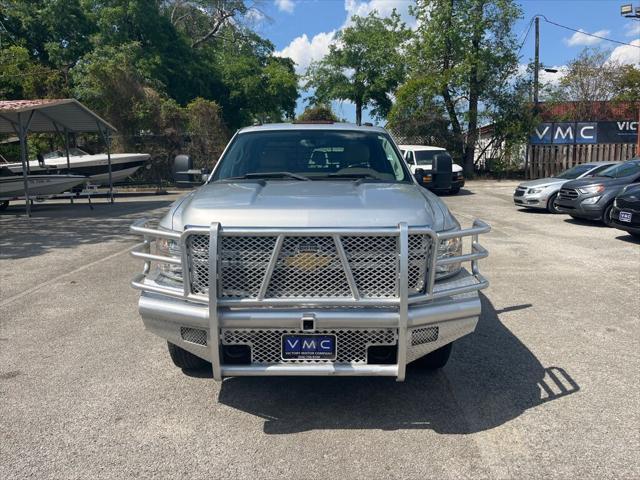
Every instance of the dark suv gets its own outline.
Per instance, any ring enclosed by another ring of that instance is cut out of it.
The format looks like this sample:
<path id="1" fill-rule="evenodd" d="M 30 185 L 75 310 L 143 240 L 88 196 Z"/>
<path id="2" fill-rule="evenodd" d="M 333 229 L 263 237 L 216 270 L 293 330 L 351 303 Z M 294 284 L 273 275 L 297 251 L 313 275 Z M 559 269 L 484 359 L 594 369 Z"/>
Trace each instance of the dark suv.
<path id="1" fill-rule="evenodd" d="M 621 193 L 615 198 L 611 214 L 611 219 L 612 225 L 619 229 L 624 230 L 635 236 L 640 238 L 640 183 L 626 186 Z"/>
<path id="2" fill-rule="evenodd" d="M 555 205 L 559 212 L 566 213 L 575 218 L 582 218 L 594 220 L 601 220 L 607 225 L 611 226 L 611 212 L 615 198 L 626 185 L 640 181 L 640 158 L 635 158 L 610 167 L 589 178 L 576 180 L 565 183 L 556 198 Z"/>

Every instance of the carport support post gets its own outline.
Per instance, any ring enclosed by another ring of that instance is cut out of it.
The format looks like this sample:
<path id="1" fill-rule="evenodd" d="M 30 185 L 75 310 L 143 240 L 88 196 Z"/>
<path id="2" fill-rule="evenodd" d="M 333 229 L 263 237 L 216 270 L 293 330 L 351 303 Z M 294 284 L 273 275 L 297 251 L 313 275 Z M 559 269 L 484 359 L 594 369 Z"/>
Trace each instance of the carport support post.
<path id="1" fill-rule="evenodd" d="M 26 211 L 27 217 L 31 217 L 31 205 L 29 193 L 28 178 L 27 172 L 28 168 L 26 137 L 34 112 L 32 111 L 26 123 L 23 120 L 22 113 L 18 113 L 18 134 L 20 143 L 21 157 L 23 176 L 25 199 Z"/>
<path id="2" fill-rule="evenodd" d="M 109 184 L 109 193 L 110 203 L 114 203 L 113 191 L 112 178 L 112 166 L 111 162 L 110 141 L 110 130 L 106 127 L 103 131 L 103 126 L 98 121 L 97 125 L 98 129 L 105 144 L 107 149 L 108 170 Z"/>
<path id="3" fill-rule="evenodd" d="M 106 139 L 107 155 L 108 163 L 109 185 L 109 189 L 110 203 L 114 203 L 113 191 L 112 178 L 112 166 L 111 159 L 110 144 L 111 140 L 110 136 L 110 132 L 108 129 L 106 132 Z"/>
<path id="4" fill-rule="evenodd" d="M 69 145 L 69 138 L 68 129 L 64 127 L 64 134 L 65 148 L 67 164 L 67 174 L 71 174 L 70 164 Z M 70 203 L 72 204 L 74 203 L 73 196 L 71 196 L 70 199 Z"/>

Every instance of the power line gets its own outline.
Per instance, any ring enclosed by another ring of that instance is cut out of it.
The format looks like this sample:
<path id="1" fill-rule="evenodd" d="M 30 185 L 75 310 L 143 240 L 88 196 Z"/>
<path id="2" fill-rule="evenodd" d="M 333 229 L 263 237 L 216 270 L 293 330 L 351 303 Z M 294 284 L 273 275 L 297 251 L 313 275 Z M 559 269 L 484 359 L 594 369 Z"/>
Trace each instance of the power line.
<path id="1" fill-rule="evenodd" d="M 611 42 L 640 49 L 640 45 L 636 45 L 594 34 L 581 30 L 566 26 L 550 20 L 544 15 L 539 14 L 534 16 L 542 18 L 546 22 L 564 29 L 582 34 L 588 36 Z"/>

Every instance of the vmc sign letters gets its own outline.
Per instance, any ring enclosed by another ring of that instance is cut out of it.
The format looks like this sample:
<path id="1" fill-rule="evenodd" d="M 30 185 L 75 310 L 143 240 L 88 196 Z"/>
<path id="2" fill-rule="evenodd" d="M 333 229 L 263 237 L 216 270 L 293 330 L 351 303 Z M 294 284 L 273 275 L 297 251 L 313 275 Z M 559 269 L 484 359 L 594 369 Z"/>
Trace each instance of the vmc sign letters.
<path id="1" fill-rule="evenodd" d="M 636 143 L 638 132 L 638 121 L 629 121 L 576 122 L 564 122 L 542 123 L 537 126 L 530 137 L 530 144 L 589 144 Z"/>

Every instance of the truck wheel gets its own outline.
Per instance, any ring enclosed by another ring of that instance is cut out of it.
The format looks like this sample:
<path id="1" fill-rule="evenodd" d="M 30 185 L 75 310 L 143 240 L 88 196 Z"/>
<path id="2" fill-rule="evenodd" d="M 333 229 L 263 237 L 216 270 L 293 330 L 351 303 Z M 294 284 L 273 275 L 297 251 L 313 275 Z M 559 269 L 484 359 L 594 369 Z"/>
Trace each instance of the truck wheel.
<path id="1" fill-rule="evenodd" d="M 557 197 L 557 193 L 551 196 L 548 201 L 547 205 L 547 209 L 550 213 L 555 214 L 557 214 L 561 212 L 556 208 L 555 203 L 555 201 Z"/>
<path id="2" fill-rule="evenodd" d="M 419 368 L 427 370 L 434 370 L 443 368 L 445 366 L 449 359 L 452 349 L 453 342 L 452 342 L 412 362 L 412 364 Z"/>
<path id="3" fill-rule="evenodd" d="M 603 214 L 603 218 L 602 219 L 604 224 L 609 227 L 613 227 L 613 225 L 611 219 L 611 212 L 613 207 L 612 203 L 605 207 Z"/>
<path id="4" fill-rule="evenodd" d="M 194 370 L 203 368 L 209 365 L 209 362 L 167 341 L 170 356 L 174 364 L 181 369 L 190 370 Z"/>
<path id="5" fill-rule="evenodd" d="M 449 190 L 449 194 L 454 195 L 458 194 L 460 190 L 460 188 L 453 188 Z"/>

